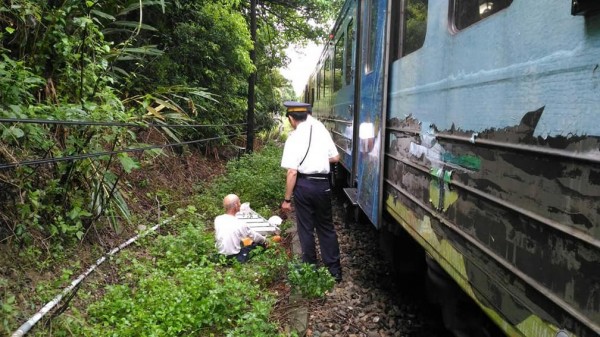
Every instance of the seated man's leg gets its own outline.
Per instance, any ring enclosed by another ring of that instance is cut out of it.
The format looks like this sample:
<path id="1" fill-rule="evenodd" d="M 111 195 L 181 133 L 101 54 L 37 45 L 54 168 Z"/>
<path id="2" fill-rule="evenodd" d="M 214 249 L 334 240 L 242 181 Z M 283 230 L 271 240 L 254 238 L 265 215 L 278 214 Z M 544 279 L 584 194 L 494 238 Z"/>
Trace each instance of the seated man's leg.
<path id="1" fill-rule="evenodd" d="M 266 249 L 266 244 L 264 243 L 259 244 L 255 243 L 252 243 L 251 245 L 241 248 L 240 252 L 236 255 L 236 259 L 241 263 L 245 263 L 246 262 L 250 259 L 251 251 L 252 251 L 258 247 L 263 247 L 261 248 Z"/>

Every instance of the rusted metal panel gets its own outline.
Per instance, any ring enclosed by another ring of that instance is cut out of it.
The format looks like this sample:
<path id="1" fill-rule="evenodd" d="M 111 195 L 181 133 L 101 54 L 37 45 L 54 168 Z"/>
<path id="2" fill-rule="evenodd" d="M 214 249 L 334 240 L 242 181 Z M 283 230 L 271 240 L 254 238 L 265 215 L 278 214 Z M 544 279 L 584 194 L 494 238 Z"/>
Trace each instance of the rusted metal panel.
<path id="1" fill-rule="evenodd" d="M 599 210 L 600 190 L 598 179 L 599 137 L 534 137 L 533 131 L 544 110 L 540 109 L 524 114 L 520 123 L 513 127 L 486 130 L 477 134 L 450 129 L 441 132 L 423 133 L 419 122 L 411 117 L 389 122 L 390 141 L 387 150 L 387 181 L 385 198 L 395 201 L 386 208 L 423 240 L 423 245 L 430 248 L 431 253 L 449 261 L 447 267 L 469 288 L 480 303 L 503 314 L 511 325 L 518 326 L 534 315 L 543 321 L 572 331 L 578 336 L 595 336 L 600 322 L 600 271 Z M 444 255 L 441 242 L 447 242 L 462 260 L 453 261 Z M 398 201 L 408 209 L 405 215 L 393 210 Z M 425 230 L 422 224 L 424 218 L 430 218 L 430 228 Z M 429 239 L 425 233 L 432 232 Z"/>

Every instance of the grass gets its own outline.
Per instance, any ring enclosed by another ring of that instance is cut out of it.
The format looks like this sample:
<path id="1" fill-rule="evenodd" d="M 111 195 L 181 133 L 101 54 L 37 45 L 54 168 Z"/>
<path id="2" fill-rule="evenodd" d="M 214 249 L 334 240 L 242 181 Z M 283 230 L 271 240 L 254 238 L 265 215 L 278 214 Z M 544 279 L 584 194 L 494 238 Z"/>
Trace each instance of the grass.
<path id="1" fill-rule="evenodd" d="M 277 312 L 285 292 L 294 287 L 310 298 L 322 296 L 334 285 L 330 275 L 299 264 L 290 254 L 286 244 L 271 243 L 270 248 L 257 254 L 246 264 L 229 264 L 215 252 L 212 219 L 221 212 L 222 197 L 230 193 L 235 193 L 267 219 L 278 206 L 283 194 L 286 173 L 279 166 L 281 149 L 275 146 L 267 146 L 261 151 L 228 163 L 225 172 L 211 183 L 198 184 L 195 189 L 197 193 L 187 199 L 190 203 L 171 212 L 177 214 L 176 219 L 159 231 L 136 242 L 135 246 L 120 253 L 100 268 L 81 288 L 64 313 L 40 322 L 29 334 L 36 336 L 296 336 L 295 332 L 286 332 Z M 65 268 L 51 281 L 38 283 L 37 302 L 29 305 L 36 310 L 56 294 L 83 269 L 74 262 L 71 268 Z M 5 290 L 0 307 L 4 320 L 1 332 L 9 333 L 17 329 L 16 322 L 25 319 L 18 314 L 15 294 Z M 161 191 L 165 199 L 176 198 L 167 191 Z M 9 281 L 0 278 L 0 287 Z M 292 224 L 284 222 L 283 229 Z"/>

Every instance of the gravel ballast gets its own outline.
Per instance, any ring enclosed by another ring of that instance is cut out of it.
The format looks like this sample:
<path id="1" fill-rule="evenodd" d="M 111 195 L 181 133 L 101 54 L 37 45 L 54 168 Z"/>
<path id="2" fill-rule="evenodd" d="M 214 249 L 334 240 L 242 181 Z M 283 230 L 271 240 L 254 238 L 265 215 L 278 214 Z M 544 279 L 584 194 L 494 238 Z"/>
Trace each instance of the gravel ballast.
<path id="1" fill-rule="evenodd" d="M 452 337 L 450 333 L 444 329 L 439 309 L 427 302 L 425 280 L 422 276 L 408 277 L 394 277 L 391 266 L 385 261 L 378 247 L 378 232 L 371 223 L 356 223 L 347 216 L 347 210 L 342 206 L 346 198 L 342 195 L 335 195 L 333 201 L 333 215 L 340 245 L 343 274 L 343 281 L 335 285 L 334 289 L 323 299 L 304 302 L 305 310 L 297 310 L 301 315 L 296 315 L 295 320 L 307 320 L 296 325 L 304 328 L 301 335 L 317 337 L 336 337 L 340 336 L 357 337 L 401 336 Z"/>

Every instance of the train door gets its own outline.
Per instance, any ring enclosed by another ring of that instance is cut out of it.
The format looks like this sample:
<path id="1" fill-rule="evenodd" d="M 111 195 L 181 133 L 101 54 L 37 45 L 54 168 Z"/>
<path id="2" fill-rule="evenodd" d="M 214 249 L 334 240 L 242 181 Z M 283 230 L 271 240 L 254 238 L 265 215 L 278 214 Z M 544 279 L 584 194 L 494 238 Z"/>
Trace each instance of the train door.
<path id="1" fill-rule="evenodd" d="M 320 118 L 330 131 L 340 154 L 340 164 L 348 174 L 342 177 L 352 177 L 354 157 L 354 135 L 353 131 L 355 118 L 355 71 L 356 45 L 355 41 L 356 21 L 358 1 L 347 1 L 330 37 L 329 49 L 332 56 L 332 73 L 331 77 L 332 101 L 329 108 Z M 349 179 L 345 183 L 352 183 Z"/>
<path id="2" fill-rule="evenodd" d="M 361 2 L 361 20 L 360 55 L 357 72 L 358 76 L 357 95 L 358 102 L 356 110 L 355 123 L 355 145 L 355 159 L 358 205 L 374 225 L 379 229 L 381 211 L 383 168 L 383 144 L 385 134 L 387 82 L 387 52 L 386 43 L 387 29 L 386 20 L 388 0 L 366 0 Z"/>

